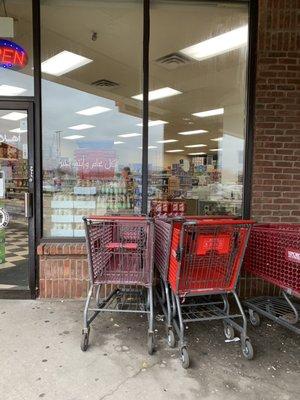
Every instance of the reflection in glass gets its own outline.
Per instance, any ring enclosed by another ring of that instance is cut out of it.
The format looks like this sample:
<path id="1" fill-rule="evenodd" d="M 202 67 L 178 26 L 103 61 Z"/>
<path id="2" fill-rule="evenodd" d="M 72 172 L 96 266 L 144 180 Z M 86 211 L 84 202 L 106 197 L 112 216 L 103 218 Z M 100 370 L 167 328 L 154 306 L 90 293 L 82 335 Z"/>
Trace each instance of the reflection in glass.
<path id="1" fill-rule="evenodd" d="M 141 93 L 143 5 L 141 1 L 87 1 L 76 1 L 54 2 L 42 1 L 42 64 L 43 78 L 42 82 L 43 130 L 43 221 L 44 235 L 50 237 L 60 236 L 71 237 L 84 237 L 82 219 L 84 215 L 128 214 L 139 213 L 141 206 L 142 130 L 142 101 L 137 101 L 131 98 L 137 93 Z M 65 15 L 69 16 L 65 24 Z"/>
<path id="2" fill-rule="evenodd" d="M 158 0 L 151 3 L 150 16 L 150 92 L 160 88 L 172 88 L 180 93 L 179 95 L 153 99 L 149 104 L 150 121 L 163 120 L 164 124 L 153 126 L 149 122 L 149 203 L 164 200 L 184 202 L 188 214 L 232 214 L 241 215 L 243 175 L 245 125 L 246 73 L 248 31 L 248 5 L 228 2 L 209 3 L 178 1 L 174 2 Z"/>

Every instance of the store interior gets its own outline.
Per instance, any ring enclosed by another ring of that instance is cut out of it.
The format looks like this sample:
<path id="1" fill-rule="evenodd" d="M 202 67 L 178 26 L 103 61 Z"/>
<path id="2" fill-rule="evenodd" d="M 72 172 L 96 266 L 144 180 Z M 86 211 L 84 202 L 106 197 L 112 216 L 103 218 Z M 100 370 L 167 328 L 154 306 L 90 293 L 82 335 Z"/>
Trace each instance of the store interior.
<path id="1" fill-rule="evenodd" d="M 41 0 L 42 111 L 43 191 L 43 233 L 45 237 L 84 237 L 82 215 L 101 214 L 139 213 L 141 208 L 142 138 L 143 5 L 141 1 L 111 1 L 81 0 L 55 1 Z M 248 27 L 248 7 L 236 2 L 155 1 L 151 2 L 150 15 L 149 86 L 148 211 L 152 201 L 184 201 L 186 214 L 241 214 L 244 154 Z M 0 69 L 0 94 L 2 84 L 23 88 L 21 95 L 33 95 L 31 28 L 31 9 L 24 6 L 25 1 L 6 1 L 6 11 L 17 20 L 14 40 L 27 49 L 29 60 L 28 67 L 20 72 Z M 67 67 L 73 55 L 81 57 L 79 66 Z"/>

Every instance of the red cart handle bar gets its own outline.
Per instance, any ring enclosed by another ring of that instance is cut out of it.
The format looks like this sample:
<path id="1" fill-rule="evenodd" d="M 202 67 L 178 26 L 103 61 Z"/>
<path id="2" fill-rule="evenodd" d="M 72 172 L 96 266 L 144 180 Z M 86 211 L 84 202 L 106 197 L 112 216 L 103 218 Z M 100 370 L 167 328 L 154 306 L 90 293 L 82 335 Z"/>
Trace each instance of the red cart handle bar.
<path id="1" fill-rule="evenodd" d="M 139 221 L 144 221 L 151 218 L 140 216 L 108 216 L 90 215 L 92 216 L 84 217 L 84 218 L 88 220 L 122 220 Z"/>

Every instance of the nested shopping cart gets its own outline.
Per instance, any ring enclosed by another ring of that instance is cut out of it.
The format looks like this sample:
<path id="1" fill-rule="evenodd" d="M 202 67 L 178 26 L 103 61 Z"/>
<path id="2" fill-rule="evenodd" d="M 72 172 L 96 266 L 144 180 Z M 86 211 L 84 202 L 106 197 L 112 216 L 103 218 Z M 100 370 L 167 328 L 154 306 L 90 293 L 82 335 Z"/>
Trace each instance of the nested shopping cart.
<path id="1" fill-rule="evenodd" d="M 89 343 L 90 324 L 100 312 L 111 312 L 144 313 L 148 315 L 149 324 L 148 333 L 148 352 L 152 355 L 154 348 L 153 285 L 153 255 L 154 227 L 151 219 L 144 217 L 116 216 L 96 217 L 84 218 L 90 277 L 90 287 L 85 306 L 81 345 L 83 351 L 87 350 Z M 89 306 L 93 297 L 96 306 Z"/>
<path id="2" fill-rule="evenodd" d="M 249 241 L 249 245 L 245 257 L 244 267 L 246 272 L 251 276 L 259 278 L 264 282 L 268 282 L 280 289 L 278 295 L 267 295 L 252 297 L 244 301 L 244 306 L 248 308 L 249 312 L 250 322 L 255 326 L 260 325 L 260 315 L 264 316 L 278 323 L 299 334 L 300 334 L 300 228 L 300 224 L 258 224 L 253 227 Z"/>
<path id="3" fill-rule="evenodd" d="M 166 318 L 168 344 L 171 348 L 175 346 L 174 328 L 179 338 L 179 349 L 183 368 L 189 368 L 189 357 L 185 335 L 185 324 L 193 322 L 217 320 L 223 320 L 225 337 L 229 340 L 235 339 L 235 330 L 240 333 L 242 352 L 247 359 L 253 359 L 253 348 L 247 334 L 247 322 L 243 309 L 236 291 L 236 286 L 245 250 L 249 236 L 252 221 L 225 219 L 201 219 L 185 218 L 165 220 L 156 218 L 155 225 L 155 264 L 160 274 L 161 280 L 161 289 L 158 293 L 158 298 Z M 237 306 L 238 311 L 231 313 L 228 298 L 228 294 L 232 294 Z M 237 323 L 236 318 L 242 318 L 242 324 Z"/>

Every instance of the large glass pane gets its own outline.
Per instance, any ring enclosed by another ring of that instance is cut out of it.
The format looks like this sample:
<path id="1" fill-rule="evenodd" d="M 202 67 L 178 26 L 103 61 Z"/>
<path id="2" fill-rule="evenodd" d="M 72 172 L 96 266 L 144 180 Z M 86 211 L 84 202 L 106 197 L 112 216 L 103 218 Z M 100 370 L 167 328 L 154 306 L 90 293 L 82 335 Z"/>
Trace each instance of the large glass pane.
<path id="1" fill-rule="evenodd" d="M 43 170 L 43 211 L 44 235 L 50 237 L 58 236 L 75 237 L 84 236 L 82 216 L 91 214 L 136 213 L 140 211 L 141 199 L 141 181 L 142 103 L 130 98 L 142 93 L 142 39 L 143 1 L 79 1 L 41 1 L 42 27 L 42 64 Z"/>
<path id="2" fill-rule="evenodd" d="M 0 97 L 5 96 L 31 96 L 34 94 L 33 83 L 33 45 L 32 22 L 32 0 L 6 0 L 0 2 Z"/>
<path id="3" fill-rule="evenodd" d="M 28 196 L 28 152 L 27 129 L 27 112 L 22 110 L 0 110 L 0 289 L 28 289 L 28 221 L 25 215 L 25 197 Z"/>
<path id="4" fill-rule="evenodd" d="M 150 53 L 150 80 L 149 165 L 149 200 L 167 200 L 184 201 L 188 214 L 241 214 L 245 128 L 246 73 L 248 37 L 248 8 L 246 4 L 222 2 L 169 1 L 157 0 L 151 2 Z"/>

